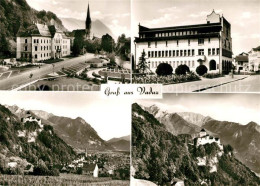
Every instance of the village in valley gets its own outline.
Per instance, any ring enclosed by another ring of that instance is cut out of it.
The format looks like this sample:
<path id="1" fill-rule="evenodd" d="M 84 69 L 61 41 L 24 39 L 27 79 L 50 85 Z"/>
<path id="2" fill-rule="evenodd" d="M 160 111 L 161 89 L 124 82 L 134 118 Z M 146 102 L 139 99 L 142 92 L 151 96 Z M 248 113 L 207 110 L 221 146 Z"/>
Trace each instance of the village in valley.
<path id="1" fill-rule="evenodd" d="M 24 22 L 11 34 L 6 34 L 14 31 L 8 30 L 1 34 L 1 39 L 0 56 L 0 89 L 5 90 L 22 90 L 24 91 L 33 90 L 76 91 L 96 91 L 100 89 L 100 85 L 104 83 L 121 84 L 130 82 L 130 38 L 126 37 L 125 32 L 120 35 L 115 35 L 104 23 L 99 20 L 94 20 L 91 16 L 91 3 L 85 4 L 86 10 L 86 16 L 83 30 L 81 26 L 78 28 L 75 26 L 69 31 L 55 14 L 46 10 L 36 11 L 32 8 L 23 0 L 23 4 L 12 0 L 12 3 L 5 0 L 1 5 L 2 8 L 6 8 L 7 18 L 12 17 L 13 12 L 8 12 L 6 7 L 12 6 L 14 11 L 18 11 L 25 15 Z M 68 25 L 75 24 L 79 20 L 75 19 L 75 22 L 71 21 Z M 10 19 L 8 24 L 12 24 Z"/>

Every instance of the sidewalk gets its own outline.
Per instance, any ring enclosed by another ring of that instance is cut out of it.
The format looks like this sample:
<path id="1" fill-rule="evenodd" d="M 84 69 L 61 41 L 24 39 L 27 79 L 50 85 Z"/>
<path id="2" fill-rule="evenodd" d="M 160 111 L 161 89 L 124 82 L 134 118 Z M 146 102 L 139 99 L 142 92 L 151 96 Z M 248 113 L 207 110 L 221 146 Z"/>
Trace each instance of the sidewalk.
<path id="1" fill-rule="evenodd" d="M 234 78 L 229 77 L 231 76 L 225 75 L 227 76 L 213 79 L 201 78 L 201 80 L 192 82 L 182 83 L 177 84 L 165 85 L 163 87 L 163 92 L 166 93 L 182 93 L 195 92 L 199 92 L 212 88 L 223 85 L 233 82 L 241 80 L 246 78 L 250 76 L 248 75 L 235 75 Z"/>

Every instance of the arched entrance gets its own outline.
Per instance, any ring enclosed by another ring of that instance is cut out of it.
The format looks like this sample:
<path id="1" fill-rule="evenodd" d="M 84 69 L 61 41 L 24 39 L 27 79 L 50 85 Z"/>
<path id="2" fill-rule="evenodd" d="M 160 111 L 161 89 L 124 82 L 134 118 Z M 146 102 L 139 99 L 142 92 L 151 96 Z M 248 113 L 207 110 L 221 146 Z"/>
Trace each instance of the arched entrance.
<path id="1" fill-rule="evenodd" d="M 216 61 L 215 60 L 211 60 L 209 64 L 209 70 L 216 70 Z"/>

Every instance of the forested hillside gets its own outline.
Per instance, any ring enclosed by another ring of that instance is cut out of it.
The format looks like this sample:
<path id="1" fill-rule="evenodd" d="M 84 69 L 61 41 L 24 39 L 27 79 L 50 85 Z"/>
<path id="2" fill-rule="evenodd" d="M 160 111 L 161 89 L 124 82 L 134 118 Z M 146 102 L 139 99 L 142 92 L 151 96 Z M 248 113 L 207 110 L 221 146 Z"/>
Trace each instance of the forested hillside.
<path id="1" fill-rule="evenodd" d="M 132 161 L 135 172 L 134 178 L 150 180 L 157 184 L 162 185 L 170 182 L 174 179 L 177 178 L 184 181 L 186 185 L 199 185 L 206 183 L 209 185 L 260 185 L 260 180 L 253 172 L 234 157 L 233 152 L 233 148 L 229 145 L 225 145 L 222 151 L 217 144 L 213 143 L 204 145 L 196 146 L 190 134 L 184 134 L 176 136 L 167 131 L 166 127 L 157 120 L 153 115 L 143 109 L 136 103 L 132 105 Z"/>
<path id="2" fill-rule="evenodd" d="M 0 57 L 6 57 L 15 56 L 15 46 L 16 48 L 15 41 L 16 35 L 19 29 L 26 29 L 34 22 L 50 24 L 52 18 L 58 26 L 63 30 L 65 30 L 64 26 L 63 26 L 61 21 L 55 14 L 51 12 L 47 12 L 43 10 L 41 11 L 37 11 L 33 9 L 27 4 L 26 0 L 1 0 L 0 3 Z"/>

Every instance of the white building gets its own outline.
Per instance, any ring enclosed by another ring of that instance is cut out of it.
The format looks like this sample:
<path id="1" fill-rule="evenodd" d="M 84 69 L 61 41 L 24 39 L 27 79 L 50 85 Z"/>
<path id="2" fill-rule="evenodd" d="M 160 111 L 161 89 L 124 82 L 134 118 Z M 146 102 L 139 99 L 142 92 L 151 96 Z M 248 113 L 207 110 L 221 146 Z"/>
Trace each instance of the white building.
<path id="1" fill-rule="evenodd" d="M 160 63 L 169 63 L 173 68 L 173 72 L 181 64 L 185 64 L 189 67 L 191 71 L 195 71 L 200 64 L 207 66 L 209 72 L 217 72 L 222 73 L 223 71 L 230 72 L 232 65 L 232 49 L 231 24 L 223 17 L 213 11 L 211 14 L 207 16 L 207 23 L 203 24 L 171 27 L 157 28 L 149 28 L 139 25 L 139 37 L 135 38 L 135 60 L 137 64 L 142 52 L 145 51 L 150 70 L 154 72 Z"/>
<path id="2" fill-rule="evenodd" d="M 36 62 L 41 61 L 47 60 L 53 58 L 59 58 L 70 55 L 70 39 L 60 30 L 53 25 L 49 26 L 45 24 L 37 24 L 39 23 L 31 25 L 27 30 L 19 30 L 17 37 L 17 51 L 16 55 L 17 59 L 22 59 L 26 61 Z"/>
<path id="3" fill-rule="evenodd" d="M 208 144 L 215 143 L 213 142 L 217 143 L 218 147 L 219 145 L 220 150 L 223 150 L 223 146 L 220 142 L 220 139 L 218 138 L 213 137 L 208 135 L 205 130 L 206 129 L 202 129 L 199 134 L 199 137 L 195 138 L 196 140 L 196 146 Z"/>
<path id="4" fill-rule="evenodd" d="M 254 71 L 255 72 L 260 70 L 260 46 L 256 47 L 258 48 L 253 48 L 249 53 L 249 69 L 250 71 Z"/>

